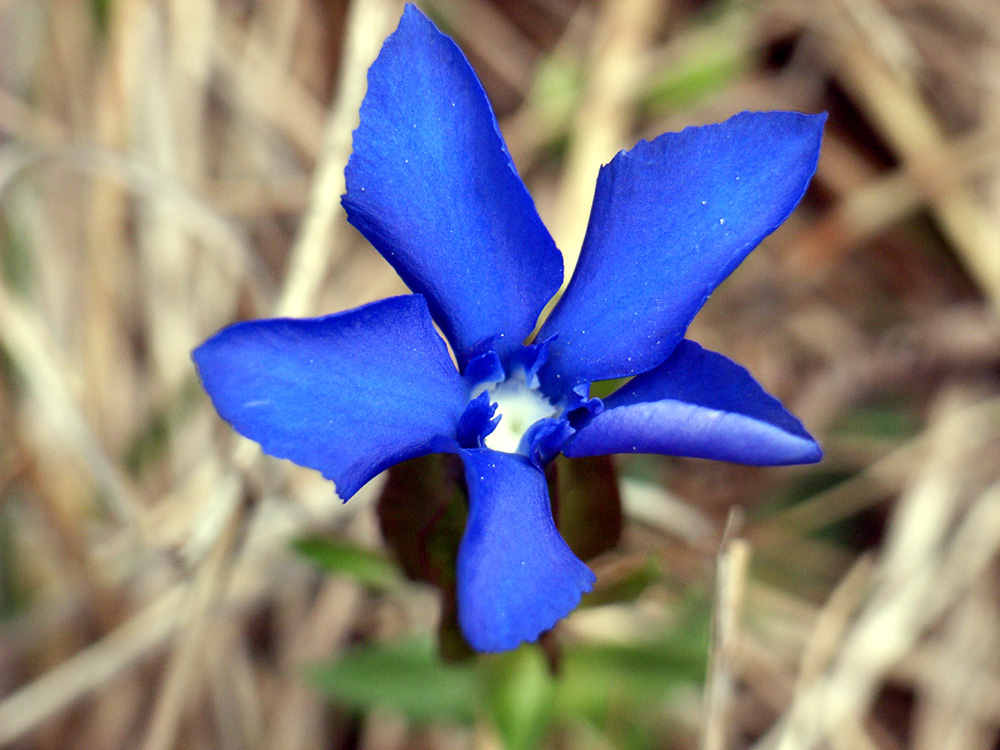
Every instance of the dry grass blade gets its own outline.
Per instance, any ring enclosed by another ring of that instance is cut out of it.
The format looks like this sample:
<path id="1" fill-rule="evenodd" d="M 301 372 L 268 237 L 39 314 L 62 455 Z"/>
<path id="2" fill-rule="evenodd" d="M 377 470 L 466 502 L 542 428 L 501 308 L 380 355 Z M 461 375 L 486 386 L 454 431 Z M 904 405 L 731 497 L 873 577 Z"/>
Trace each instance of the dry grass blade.
<path id="1" fill-rule="evenodd" d="M 284 284 L 276 311 L 278 316 L 294 316 L 308 314 L 314 306 L 317 293 L 336 254 L 342 253 L 347 240 L 341 230 L 346 226 L 340 206 L 340 197 L 345 191 L 344 170 L 351 150 L 351 134 L 357 123 L 359 109 L 366 87 L 365 73 L 373 60 L 399 11 L 400 3 L 395 0 L 372 0 L 351 3 L 347 25 L 346 45 L 336 97 L 327 119 L 322 148 L 313 182 L 310 204 L 290 256 Z"/>
<path id="2" fill-rule="evenodd" d="M 0 704 L 0 744 L 12 743 L 86 694 L 97 689 L 126 669 L 132 668 L 137 660 L 145 659 L 150 652 L 159 647 L 171 636 L 177 624 L 181 604 L 185 594 L 184 586 L 177 586 L 162 595 L 105 638 L 18 691 L 5 697 Z"/>
<path id="3" fill-rule="evenodd" d="M 329 116 L 312 192 L 312 199 L 301 231 L 293 248 L 285 281 L 276 309 L 278 316 L 302 315 L 309 311 L 327 269 L 337 220 L 340 211 L 339 198 L 344 188 L 343 170 L 350 148 L 350 137 L 364 91 L 364 75 L 388 30 L 389 21 L 398 11 L 396 2 L 352 3 L 338 96 Z M 163 684 L 144 744 L 144 750 L 166 750 L 173 746 L 181 717 L 191 698 L 191 686 L 197 683 L 196 673 L 211 608 L 223 593 L 238 539 L 242 518 L 229 493 L 219 493 L 233 513 L 215 513 L 206 516 L 225 521 L 207 559 L 200 565 L 192 593 L 190 623 L 182 633 Z M 255 451 L 246 443 L 240 443 L 242 463 Z"/>
<path id="4" fill-rule="evenodd" d="M 819 438 L 827 457 L 815 467 L 759 468 L 631 455 L 619 460 L 625 527 L 620 547 L 592 563 L 607 594 L 559 626 L 560 671 L 512 692 L 552 728 L 540 747 L 801 750 L 994 750 L 1000 736 L 1000 227 L 1000 14 L 995 0 L 767 0 L 757 3 L 634 0 L 417 0 L 417 5 L 463 48 L 489 95 L 516 164 L 573 269 L 600 164 L 641 139 L 753 109 L 829 112 L 819 170 L 799 207 L 712 296 L 686 335 L 742 363 Z M 43 750 L 193 750 L 498 746 L 492 705 L 474 727 L 441 719 L 416 724 L 375 702 L 341 711 L 302 679 L 302 664 L 408 637 L 433 638 L 440 605 L 420 587 L 369 590 L 348 575 L 324 575 L 287 549 L 291 537 L 330 535 L 377 548 L 376 481 L 343 506 L 327 480 L 269 458 L 223 425 L 198 387 L 190 350 L 222 325 L 268 314 L 301 316 L 339 310 L 405 291 L 391 267 L 348 228 L 339 203 L 367 68 L 402 11 L 402 0 L 0 2 L 0 745 Z M 707 685 L 690 683 L 701 669 L 713 565 L 715 622 Z M 744 529 L 717 545 L 731 506 L 746 508 Z M 381 681 L 406 698 L 399 674 Z"/>
<path id="5" fill-rule="evenodd" d="M 844 83 L 850 87 L 875 121 L 891 147 L 911 170 L 920 175 L 920 183 L 927 185 L 931 208 L 961 258 L 996 308 L 1000 312 L 1000 227 L 995 216 L 953 168 L 957 161 L 937 119 L 912 81 L 894 71 L 882 61 L 873 39 L 860 37 L 858 24 L 849 22 L 835 26 L 839 33 L 834 54 L 840 63 Z M 891 16 L 881 13 L 878 17 L 891 24 Z M 879 45 L 885 38 L 885 31 L 878 30 Z M 900 37 L 900 32 L 892 31 L 889 36 Z M 844 1 L 849 9 L 857 3 Z M 989 152 L 984 150 L 983 156 L 990 159 Z"/>
<path id="6" fill-rule="evenodd" d="M 853 622 L 847 626 L 835 649 L 829 647 L 829 636 L 813 635 L 814 642 L 827 641 L 826 651 L 831 654 L 829 666 L 802 685 L 786 717 L 757 747 L 787 750 L 818 747 L 838 734 L 843 722 L 865 715 L 874 699 L 876 691 L 895 664 L 911 651 L 936 621 L 966 593 L 1000 551 L 1000 484 L 989 488 L 967 507 L 963 499 L 963 481 L 959 473 L 966 457 L 984 437 L 966 429 L 961 420 L 945 419 L 931 435 L 931 458 L 901 502 L 891 524 L 883 554 L 871 576 L 866 599 Z M 843 591 L 856 591 L 856 583 L 844 583 Z M 832 601 L 828 611 L 842 609 Z M 995 426 L 985 428 L 995 437 Z M 817 623 L 817 631 L 826 620 Z"/>
<path id="7" fill-rule="evenodd" d="M 576 262 L 586 227 L 584 218 L 588 215 L 598 168 L 609 161 L 617 151 L 628 146 L 633 125 L 634 109 L 638 88 L 634 83 L 642 66 L 642 53 L 648 46 L 663 8 L 657 0 L 608 0 L 600 5 L 589 56 L 589 77 L 570 135 L 570 147 L 565 161 L 559 198 L 551 228 L 554 238 L 564 254 L 567 282 Z"/>
<path id="8" fill-rule="evenodd" d="M 59 435 L 64 445 L 70 448 L 93 476 L 96 486 L 102 490 L 115 517 L 128 531 L 133 552 L 141 549 L 148 537 L 142 506 L 115 464 L 104 452 L 80 411 L 65 376 L 65 369 L 58 361 L 53 347 L 48 342 L 45 328 L 29 309 L 15 299 L 0 284 L 0 339 L 26 380 L 51 429 Z"/>
<path id="9" fill-rule="evenodd" d="M 209 557 L 200 564 L 195 577 L 185 595 L 184 610 L 178 624 L 181 628 L 172 656 L 169 668 L 164 676 L 143 745 L 143 750 L 167 750 L 175 744 L 180 719 L 184 711 L 197 696 L 201 680 L 201 663 L 207 655 L 203 652 L 211 620 L 210 613 L 225 591 L 229 582 L 234 553 L 239 540 L 243 518 L 240 513 L 231 513 L 226 527 L 214 546 Z"/>
<path id="10" fill-rule="evenodd" d="M 722 548 L 717 557 L 716 588 L 713 615 L 712 638 L 705 692 L 706 700 L 704 727 L 701 746 L 703 750 L 723 750 L 731 746 L 733 734 L 732 714 L 736 680 L 735 657 L 738 650 L 743 607 L 751 553 L 750 545 L 745 539 L 733 538 L 742 522 L 734 512 L 729 519 Z"/>

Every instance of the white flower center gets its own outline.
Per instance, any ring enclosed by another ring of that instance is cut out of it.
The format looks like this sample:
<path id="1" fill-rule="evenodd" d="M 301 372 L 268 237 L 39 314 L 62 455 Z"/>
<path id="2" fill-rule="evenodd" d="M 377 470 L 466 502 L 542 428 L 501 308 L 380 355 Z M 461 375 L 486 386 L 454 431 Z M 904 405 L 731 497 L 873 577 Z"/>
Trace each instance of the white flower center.
<path id="1" fill-rule="evenodd" d="M 557 415 L 558 411 L 539 391 L 528 386 L 523 377 L 514 377 L 479 389 L 488 391 L 490 399 L 498 405 L 496 414 L 502 417 L 495 430 L 484 439 L 485 446 L 493 450 L 510 453 L 517 453 L 523 436 L 536 421 Z"/>

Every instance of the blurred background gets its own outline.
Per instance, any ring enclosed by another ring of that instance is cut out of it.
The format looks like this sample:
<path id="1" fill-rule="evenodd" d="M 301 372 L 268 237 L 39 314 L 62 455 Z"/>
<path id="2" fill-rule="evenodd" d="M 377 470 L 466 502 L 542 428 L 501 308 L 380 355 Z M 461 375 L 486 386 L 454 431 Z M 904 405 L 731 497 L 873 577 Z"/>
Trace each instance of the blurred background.
<path id="1" fill-rule="evenodd" d="M 404 581 L 381 539 L 374 505 L 384 482 L 377 479 L 344 506 L 320 475 L 262 455 L 220 421 L 197 383 L 188 353 L 207 336 L 239 318 L 332 313 L 406 290 L 387 264 L 345 221 L 338 201 L 368 66 L 403 9 L 396 0 L 0 0 L 0 746 L 15 748 L 679 748 L 976 750 L 1000 747 L 1000 9 L 994 0 L 716 0 L 422 0 L 419 4 L 465 51 L 490 94 L 515 161 L 571 268 L 584 231 L 598 167 L 637 140 L 749 110 L 789 109 L 830 114 L 817 175 L 802 205 L 715 293 L 689 332 L 692 338 L 741 362 L 820 439 L 827 456 L 818 466 L 766 469 L 660 457 L 628 457 L 617 461 L 625 524 L 620 544 L 590 562 L 599 577 L 598 592 L 558 628 L 555 670 L 538 647 L 453 663 L 440 661 L 433 643 L 441 605 L 433 588 Z"/>

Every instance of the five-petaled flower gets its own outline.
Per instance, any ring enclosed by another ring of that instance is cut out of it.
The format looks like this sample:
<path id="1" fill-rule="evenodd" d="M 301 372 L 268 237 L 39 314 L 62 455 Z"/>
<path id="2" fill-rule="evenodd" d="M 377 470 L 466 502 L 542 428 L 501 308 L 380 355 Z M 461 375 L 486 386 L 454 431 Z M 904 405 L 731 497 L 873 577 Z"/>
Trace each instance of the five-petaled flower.
<path id="1" fill-rule="evenodd" d="M 463 53 L 411 4 L 370 70 L 343 201 L 349 219 L 397 271 L 413 292 L 348 311 L 314 319 L 256 320 L 229 326 L 197 348 L 193 356 L 205 387 L 221 416 L 269 453 L 321 471 L 347 500 L 379 472 L 403 460 L 434 452 L 456 452 L 464 463 L 471 506 L 457 564 L 459 623 L 473 648 L 501 651 L 535 639 L 573 609 L 596 577 L 568 548 L 554 525 L 543 467 L 560 452 L 570 457 L 644 451 L 765 465 L 817 462 L 821 450 L 803 427 L 740 366 L 682 337 L 710 293 L 798 204 L 816 167 L 824 116 L 782 112 L 738 114 L 724 123 L 669 133 L 620 153 L 601 169 L 580 259 L 568 287 L 531 344 L 523 344 L 563 280 L 563 262 L 511 160 L 486 95 Z M 588 396 L 592 381 L 636 376 L 603 401 Z M 433 323 L 443 331 L 456 365 Z"/>

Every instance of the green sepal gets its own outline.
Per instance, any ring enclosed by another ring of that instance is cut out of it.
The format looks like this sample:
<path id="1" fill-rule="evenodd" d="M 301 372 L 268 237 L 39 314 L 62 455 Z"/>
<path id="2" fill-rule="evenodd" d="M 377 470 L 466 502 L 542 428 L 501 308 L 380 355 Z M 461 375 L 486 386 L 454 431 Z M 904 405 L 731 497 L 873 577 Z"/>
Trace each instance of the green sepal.
<path id="1" fill-rule="evenodd" d="M 620 539 L 623 527 L 623 515 L 615 465 L 610 457 L 602 456 L 568 459 L 560 454 L 550 465 L 546 473 L 553 505 L 553 513 L 558 529 L 569 546 L 580 559 L 587 560 L 615 547 Z"/>

